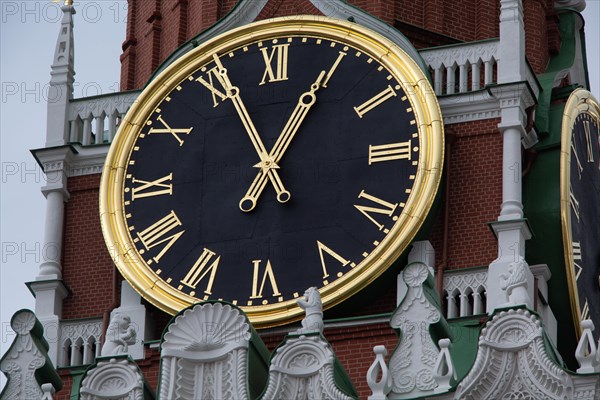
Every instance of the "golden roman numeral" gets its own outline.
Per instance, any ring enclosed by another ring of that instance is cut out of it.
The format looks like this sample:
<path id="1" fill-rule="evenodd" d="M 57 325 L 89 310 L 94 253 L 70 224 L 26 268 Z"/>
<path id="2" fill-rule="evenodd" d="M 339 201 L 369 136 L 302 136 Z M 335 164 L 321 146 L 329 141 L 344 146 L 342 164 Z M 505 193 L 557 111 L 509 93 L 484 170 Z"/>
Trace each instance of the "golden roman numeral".
<path id="1" fill-rule="evenodd" d="M 578 200 L 575 197 L 573 193 L 572 188 L 570 188 L 570 205 L 572 210 L 576 217 L 578 222 L 579 222 L 580 218 L 580 214 L 579 213 L 580 209 Z"/>
<path id="2" fill-rule="evenodd" d="M 214 281 L 215 276 L 220 262 L 220 256 L 216 256 L 216 253 L 206 248 L 204 248 L 202 253 L 184 278 L 181 283 L 191 288 L 195 289 L 205 276 L 210 273 L 207 285 L 203 293 L 210 295 Z"/>
<path id="3" fill-rule="evenodd" d="M 390 203 L 374 196 L 368 194 L 362 189 L 360 193 L 357 198 L 364 198 L 380 205 L 384 207 L 382 208 L 372 207 L 368 206 L 358 205 L 354 205 L 358 210 L 377 226 L 379 230 L 383 230 L 385 233 L 390 232 L 386 229 L 384 230 L 384 225 L 379 223 L 371 214 L 372 213 L 385 214 L 383 215 L 391 216 L 398 206 L 398 203 Z M 393 217 L 394 220 L 397 220 L 397 217 Z"/>
<path id="4" fill-rule="evenodd" d="M 360 118 L 361 118 L 368 112 L 392 97 L 398 96 L 390 84 L 387 88 L 364 103 L 357 107 L 354 107 L 354 109 Z"/>
<path id="5" fill-rule="evenodd" d="M 594 161 L 592 142 L 592 140 L 590 128 L 590 122 L 587 120 L 583 120 L 583 125 L 585 133 L 587 149 L 587 161 L 593 163 Z"/>
<path id="6" fill-rule="evenodd" d="M 577 164 L 578 170 L 579 179 L 581 180 L 581 174 L 583 170 L 583 169 L 577 150 L 575 140 L 575 138 L 572 138 L 571 147 L 571 151 L 575 158 Z"/>
<path id="7" fill-rule="evenodd" d="M 226 93 L 226 83 L 224 78 L 224 74 L 219 66 L 217 65 L 206 72 L 207 77 L 209 81 L 207 81 L 202 77 L 195 79 L 210 90 L 212 96 L 213 102 L 213 108 L 217 107 L 220 103 L 218 102 L 217 97 L 221 99 L 221 101 L 226 100 L 228 96 Z M 220 91 L 214 86 L 217 81 L 224 92 Z"/>
<path id="8" fill-rule="evenodd" d="M 329 277 L 327 270 L 323 252 L 325 252 L 335 259 L 344 266 L 347 266 L 351 261 L 343 258 L 343 257 L 336 253 L 321 242 L 317 240 L 317 244 L 321 262 L 323 270 L 323 280 Z"/>
<path id="9" fill-rule="evenodd" d="M 268 82 L 283 81 L 288 79 L 287 73 L 288 71 L 288 54 L 289 44 L 282 44 L 280 45 L 274 45 L 271 49 L 270 54 L 268 48 L 264 47 L 260 49 L 263 55 L 265 66 L 265 71 L 259 85 L 262 85 L 266 83 L 268 77 Z M 275 64 L 275 68 L 273 68 L 273 64 Z"/>
<path id="10" fill-rule="evenodd" d="M 586 300 L 581 312 L 581 319 L 584 320 L 588 319 L 590 318 L 589 311 L 590 313 L 588 301 Z"/>
<path id="11" fill-rule="evenodd" d="M 258 286 L 260 269 L 261 260 L 253 260 L 254 269 L 253 273 L 252 292 L 251 299 L 263 298 L 263 290 L 268 276 L 272 291 L 272 296 L 280 296 L 281 294 L 278 289 L 277 283 L 274 275 L 270 260 L 267 260 L 266 266 L 261 280 L 260 287 Z"/>
<path id="12" fill-rule="evenodd" d="M 411 160 L 411 140 L 408 141 L 383 145 L 369 145 L 369 166 L 373 163 L 378 162 L 404 159 Z"/>
<path id="13" fill-rule="evenodd" d="M 185 231 L 171 232 L 182 225 L 174 211 L 171 211 L 168 215 L 159 220 L 143 231 L 137 233 L 138 238 L 147 250 L 164 243 L 166 244 L 159 253 L 159 254 L 152 258 L 158 263 L 165 253 L 179 238 Z"/>
<path id="14" fill-rule="evenodd" d="M 572 244 L 574 267 L 576 278 L 576 280 L 578 280 L 583 268 L 579 262 L 582 260 L 582 253 L 581 246 L 580 242 L 574 242 L 573 240 Z"/>
<path id="15" fill-rule="evenodd" d="M 132 188 L 132 201 L 141 198 L 154 196 L 167 194 L 172 195 L 172 183 L 170 182 L 172 179 L 172 173 L 171 173 L 163 177 L 153 181 L 147 181 L 139 179 L 132 178 L 132 183 L 141 185 Z"/>
<path id="16" fill-rule="evenodd" d="M 158 133 L 160 134 L 164 133 L 168 133 L 172 135 L 178 142 L 181 147 L 185 142 L 177 135 L 188 135 L 192 131 L 193 127 L 187 128 L 171 128 L 164 120 L 160 114 L 157 119 L 159 121 L 163 124 L 164 128 L 152 128 L 149 130 L 149 134 L 154 134 Z"/>

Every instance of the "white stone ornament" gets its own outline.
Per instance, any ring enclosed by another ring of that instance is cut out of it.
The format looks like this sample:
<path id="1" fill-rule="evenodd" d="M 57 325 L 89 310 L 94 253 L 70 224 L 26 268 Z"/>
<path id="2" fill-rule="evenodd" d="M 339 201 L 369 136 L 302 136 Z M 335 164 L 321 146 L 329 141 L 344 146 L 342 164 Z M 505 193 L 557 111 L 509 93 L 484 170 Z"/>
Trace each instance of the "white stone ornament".
<path id="1" fill-rule="evenodd" d="M 379 345 L 372 348 L 376 356 L 374 361 L 367 373 L 367 382 L 372 393 L 368 398 L 368 400 L 387 400 L 387 395 L 391 389 L 391 376 L 385 361 L 385 357 L 388 353 L 384 345 Z M 378 379 L 379 375 L 381 379 Z"/>
<path id="2" fill-rule="evenodd" d="M 593 321 L 588 319 L 589 320 L 583 320 L 581 324 L 582 328 L 582 334 L 575 352 L 575 356 L 580 366 L 577 370 L 578 373 L 591 373 L 598 372 L 600 352 L 595 343 L 592 332 L 594 331 L 594 326 Z"/>
<path id="3" fill-rule="evenodd" d="M 305 312 L 305 316 L 302 322 L 302 327 L 294 332 L 294 334 L 319 333 L 323 333 L 323 317 L 321 297 L 316 287 L 310 287 L 305 292 L 303 298 L 298 299 L 297 303 Z"/>
<path id="4" fill-rule="evenodd" d="M 502 306 L 504 307 L 531 304 L 531 299 L 528 292 L 527 273 L 529 272 L 528 265 L 522 257 L 518 257 L 517 261 L 509 263 L 507 273 L 503 273 L 499 275 L 502 281 L 500 284 L 501 289 L 505 291 L 509 302 Z"/>
<path id="5" fill-rule="evenodd" d="M 136 331 L 129 316 L 118 313 L 115 313 L 111 319 L 105 337 L 105 342 L 102 348 L 101 355 L 102 357 L 121 354 L 127 354 L 129 345 L 135 344 L 137 336 Z"/>
<path id="6" fill-rule="evenodd" d="M 8 377 L 7 382 L 0 395 L 1 400 L 42 399 L 47 394 L 41 387 L 45 384 L 50 384 L 55 388 L 62 389 L 62 382 L 48 358 L 48 345 L 43 336 L 43 329 L 40 322 L 36 318 L 33 312 L 29 310 L 20 310 L 15 313 L 11 320 L 11 327 L 17 335 L 12 344 L 0 361 L 0 370 Z M 45 376 L 45 381 L 39 381 L 39 376 Z"/>
<path id="7" fill-rule="evenodd" d="M 144 384 L 143 377 L 137 365 L 125 356 L 120 357 L 98 362 L 96 366 L 87 371 L 82 381 L 80 389 L 80 400 L 110 400 L 114 399 L 125 400 L 142 400 L 144 397 Z"/>
<path id="8" fill-rule="evenodd" d="M 401 272 L 399 281 L 405 282 L 404 294 L 399 306 L 392 316 L 390 323 L 393 328 L 399 331 L 399 344 L 392 354 L 389 361 L 389 368 L 392 381 L 391 391 L 388 395 L 388 399 L 408 399 L 433 394 L 437 384 L 434 378 L 434 373 L 440 352 L 436 346 L 437 339 L 432 338 L 430 334 L 430 325 L 439 324 L 445 325 L 439 306 L 435 301 L 433 296 L 428 296 L 426 292 L 434 293 L 431 285 L 432 279 L 427 265 L 421 262 L 412 262 Z"/>
<path id="9" fill-rule="evenodd" d="M 449 338 L 439 339 L 438 344 L 440 348 L 440 352 L 434 368 L 434 379 L 438 385 L 435 390 L 435 393 L 440 393 L 447 392 L 452 387 L 452 383 L 456 381 L 456 373 L 449 350 L 451 346 L 451 342 Z"/>
<path id="10" fill-rule="evenodd" d="M 334 371 L 335 355 L 328 342 L 319 334 L 312 335 L 288 336 L 284 344 L 277 348 L 271 360 L 268 385 L 261 400 L 300 399 L 321 399 L 350 400 L 354 398 L 343 392 L 336 384 L 334 377 Z"/>
<path id="11" fill-rule="evenodd" d="M 573 380 L 566 372 L 549 357 L 544 342 L 541 321 L 537 316 L 524 309 L 511 309 L 497 313 L 481 332 L 476 359 L 470 371 L 459 384 L 454 399 L 468 400 L 491 399 L 571 400 L 575 398 Z"/>
<path id="12" fill-rule="evenodd" d="M 248 376 L 248 352 L 251 335 L 251 328 L 246 317 L 237 308 L 221 303 L 205 303 L 192 306 L 176 317 L 167 328 L 161 344 L 161 367 L 159 389 L 159 399 L 249 399 Z"/>

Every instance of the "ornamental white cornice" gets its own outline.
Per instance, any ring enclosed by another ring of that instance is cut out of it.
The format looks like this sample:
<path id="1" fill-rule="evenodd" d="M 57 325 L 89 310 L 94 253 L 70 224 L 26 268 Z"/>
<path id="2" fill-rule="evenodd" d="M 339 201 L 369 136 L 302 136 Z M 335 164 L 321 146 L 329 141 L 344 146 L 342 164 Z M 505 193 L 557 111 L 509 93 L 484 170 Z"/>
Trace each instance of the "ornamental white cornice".
<path id="1" fill-rule="evenodd" d="M 141 90 L 121 92 L 89 97 L 74 99 L 69 102 L 69 112 L 68 117 L 69 121 L 73 121 L 78 118 L 83 120 L 91 116 L 98 117 L 103 115 L 106 116 L 117 114 L 124 115 L 140 94 Z"/>
<path id="2" fill-rule="evenodd" d="M 444 121 L 444 125 L 448 125 L 468 122 L 480 120 L 491 119 L 500 117 L 499 101 L 495 98 L 486 90 L 438 97 L 438 100 Z"/>
<path id="3" fill-rule="evenodd" d="M 492 60 L 498 61 L 497 54 L 499 39 L 492 39 L 490 40 L 470 43 L 423 49 L 419 51 L 421 56 L 429 66 L 435 69 L 442 67 L 450 67 L 453 65 L 475 64 L 481 62 L 488 62 Z"/>

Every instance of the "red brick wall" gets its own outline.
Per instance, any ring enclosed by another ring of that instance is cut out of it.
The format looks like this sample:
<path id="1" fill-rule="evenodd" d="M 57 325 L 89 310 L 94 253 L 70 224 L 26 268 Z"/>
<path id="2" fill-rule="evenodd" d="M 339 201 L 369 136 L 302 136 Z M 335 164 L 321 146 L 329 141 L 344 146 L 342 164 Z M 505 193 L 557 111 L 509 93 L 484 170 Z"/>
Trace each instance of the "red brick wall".
<path id="1" fill-rule="evenodd" d="M 450 180 L 449 217 L 448 256 L 447 270 L 487 265 L 497 257 L 497 243 L 487 224 L 498 217 L 502 200 L 502 138 L 497 128 L 500 119 L 491 119 L 459 124 L 447 125 L 445 129 L 446 135 L 454 135 L 456 139 L 451 148 L 450 159 L 450 168 L 445 177 Z M 443 216 L 439 215 L 430 239 L 436 251 L 436 266 L 442 262 L 442 242 Z"/>
<path id="2" fill-rule="evenodd" d="M 104 241 L 100 226 L 98 189 L 100 180 L 100 174 L 68 178 L 68 190 L 71 196 L 65 207 L 64 239 L 63 260 L 63 278 L 65 283 L 71 291 L 63 304 L 63 318 L 66 319 L 102 316 L 103 312 L 112 304 L 112 289 L 111 285 L 114 265 Z"/>

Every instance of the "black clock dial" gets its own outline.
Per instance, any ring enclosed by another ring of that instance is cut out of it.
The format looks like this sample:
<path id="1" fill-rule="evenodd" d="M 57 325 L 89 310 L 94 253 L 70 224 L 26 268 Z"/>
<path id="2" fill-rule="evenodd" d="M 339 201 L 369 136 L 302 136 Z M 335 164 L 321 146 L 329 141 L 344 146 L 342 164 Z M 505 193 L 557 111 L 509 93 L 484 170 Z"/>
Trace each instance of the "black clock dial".
<path id="1" fill-rule="evenodd" d="M 600 141 L 599 120 L 594 114 L 583 112 L 576 117 L 572 129 L 570 175 L 570 199 L 573 269 L 576 281 L 580 311 L 582 319 L 592 319 L 596 326 L 600 326 L 600 249 L 598 242 L 600 235 Z M 596 329 L 595 335 L 598 340 L 600 330 Z"/>
<path id="2" fill-rule="evenodd" d="M 303 313 L 296 300 L 308 287 L 318 287 L 325 308 L 333 306 L 361 290 L 386 270 L 410 243 L 424 221 L 439 184 L 443 146 L 443 123 L 433 91 L 420 68 L 397 45 L 357 24 L 325 18 L 298 17 L 262 21 L 224 33 L 179 59 L 150 83 L 128 113 L 110 149 L 101 182 L 101 217 L 105 239 L 121 272 L 136 290 L 157 306 L 173 314 L 200 300 L 221 299 L 241 306 L 256 326 L 273 326 L 300 318 Z"/>
<path id="3" fill-rule="evenodd" d="M 415 179 L 420 152 L 419 136 L 414 111 L 399 81 L 383 65 L 360 50 L 335 41 L 309 36 L 291 36 L 250 43 L 215 58 L 179 82 L 163 99 L 147 121 L 136 140 L 127 165 L 124 192 L 126 221 L 137 250 L 157 275 L 178 290 L 198 299 L 225 299 L 243 306 L 262 305 L 295 299 L 308 287 L 329 285 L 357 266 L 384 240 L 403 211 Z"/>

